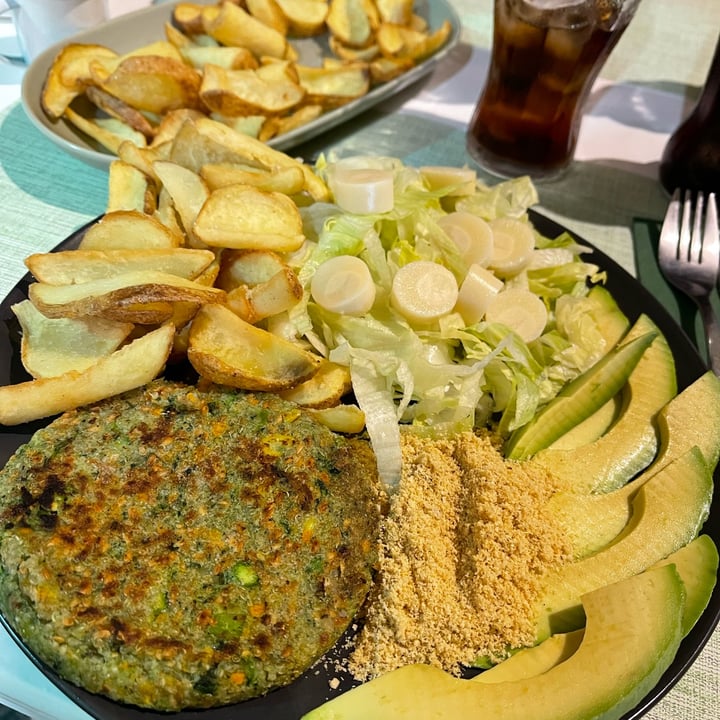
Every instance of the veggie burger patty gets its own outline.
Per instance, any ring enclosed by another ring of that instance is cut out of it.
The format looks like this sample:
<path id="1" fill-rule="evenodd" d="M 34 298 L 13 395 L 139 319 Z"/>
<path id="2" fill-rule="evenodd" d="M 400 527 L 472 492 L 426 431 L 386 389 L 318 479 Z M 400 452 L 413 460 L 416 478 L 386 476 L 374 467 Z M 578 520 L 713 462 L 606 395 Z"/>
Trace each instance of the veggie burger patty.
<path id="1" fill-rule="evenodd" d="M 268 394 L 245 394 L 217 386 L 204 389 L 157 380 L 149 386 L 59 417 L 19 449 L 0 474 L 0 610 L 32 651 L 70 682 L 122 702 L 160 710 L 211 707 L 247 699 L 292 681 L 337 641 L 360 608 L 371 583 L 379 521 L 375 458 L 367 443 L 334 434 L 297 407 Z"/>

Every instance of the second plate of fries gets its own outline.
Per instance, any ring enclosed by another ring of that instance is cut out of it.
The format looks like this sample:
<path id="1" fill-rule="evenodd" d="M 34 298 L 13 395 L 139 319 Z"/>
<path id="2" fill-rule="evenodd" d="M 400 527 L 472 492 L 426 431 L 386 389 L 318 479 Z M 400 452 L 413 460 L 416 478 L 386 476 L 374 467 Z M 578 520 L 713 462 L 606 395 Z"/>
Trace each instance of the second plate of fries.
<path id="1" fill-rule="evenodd" d="M 355 116 L 430 73 L 459 41 L 460 21 L 447 0 L 256 0 L 249 2 L 202 0 L 195 2 L 164 3 L 120 17 L 50 47 L 31 64 L 23 79 L 22 104 L 32 123 L 58 147 L 94 167 L 106 169 L 115 156 L 116 147 L 128 138 L 142 148 L 163 142 L 178 113 L 202 114 L 217 119 L 278 149 L 289 149 Z"/>

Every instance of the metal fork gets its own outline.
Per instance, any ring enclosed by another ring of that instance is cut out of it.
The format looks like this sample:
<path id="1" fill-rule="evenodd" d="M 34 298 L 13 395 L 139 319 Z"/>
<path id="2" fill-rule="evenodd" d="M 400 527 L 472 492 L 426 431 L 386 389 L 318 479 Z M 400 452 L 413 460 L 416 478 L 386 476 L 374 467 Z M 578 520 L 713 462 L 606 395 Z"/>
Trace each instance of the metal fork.
<path id="1" fill-rule="evenodd" d="M 718 226 L 718 211 L 714 192 L 708 195 L 706 208 L 704 193 L 698 191 L 693 202 L 693 194 L 689 191 L 675 190 L 663 223 L 659 243 L 659 266 L 668 281 L 691 298 L 697 304 L 705 330 L 710 368 L 720 376 L 720 326 L 710 301 L 711 294 L 715 289 L 720 271 L 720 232 Z"/>

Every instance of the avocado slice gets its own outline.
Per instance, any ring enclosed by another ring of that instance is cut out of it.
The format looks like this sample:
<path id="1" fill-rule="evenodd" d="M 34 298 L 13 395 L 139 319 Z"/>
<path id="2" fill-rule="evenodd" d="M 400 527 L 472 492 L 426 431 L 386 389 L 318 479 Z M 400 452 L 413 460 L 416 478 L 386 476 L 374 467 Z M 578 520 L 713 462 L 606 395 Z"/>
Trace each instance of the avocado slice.
<path id="1" fill-rule="evenodd" d="M 504 454 L 508 459 L 519 460 L 527 459 L 547 447 L 565 432 L 590 416 L 609 400 L 623 387 L 647 348 L 658 335 L 653 331 L 617 345 L 586 371 L 569 383 L 546 405 L 540 410 L 532 421 L 514 431 L 506 441 Z"/>
<path id="2" fill-rule="evenodd" d="M 515 681 L 536 676 L 549 670 L 555 666 L 571 657 L 581 644 L 584 634 L 584 628 L 567 633 L 560 633 L 552 636 L 540 644 L 531 647 L 523 648 L 505 660 L 472 678 L 474 681 L 488 683 Z"/>
<path id="3" fill-rule="evenodd" d="M 633 707 L 654 687 L 675 656 L 682 637 L 681 620 L 685 593 L 679 574 L 672 564 L 646 571 L 583 596 L 587 625 L 580 647 L 564 662 L 539 675 L 510 682 L 487 683 L 458 679 L 430 665 L 409 665 L 379 677 L 345 693 L 305 715 L 303 720 L 401 720 L 420 717 L 453 718 L 492 717 L 504 720 L 556 720 L 560 718 L 616 720 Z"/>
<path id="4" fill-rule="evenodd" d="M 676 395 L 677 387 L 675 365 L 673 354 L 664 336 L 648 316 L 641 315 L 621 344 L 627 343 L 650 332 L 656 333 L 656 337 L 641 357 L 622 390 L 623 408 L 617 420 L 609 430 L 595 441 L 570 450 L 547 448 L 535 454 L 534 461 L 551 471 L 563 487 L 579 492 L 607 492 L 617 489 L 648 466 L 655 457 L 658 445 L 657 431 L 654 420 L 657 413 Z"/>
<path id="5" fill-rule="evenodd" d="M 641 572 L 682 547 L 696 537 L 709 512 L 713 489 L 712 473 L 699 449 L 695 447 L 656 473 L 641 486 L 632 502 L 632 513 L 629 523 L 611 545 L 600 552 L 578 561 L 566 564 L 545 574 L 541 579 L 541 592 L 535 609 L 536 615 L 537 641 L 541 641 L 557 632 L 565 632 L 582 627 L 584 623 L 583 610 L 580 599 L 583 594 L 607 584 Z"/>
<path id="6" fill-rule="evenodd" d="M 587 494 L 580 492 L 559 492 L 550 499 L 546 507 L 563 529 L 571 541 L 575 559 L 580 559 L 600 550 L 610 544 L 629 522 L 632 509 L 632 499 L 641 486 L 658 471 L 696 445 L 701 451 L 709 467 L 715 467 L 720 455 L 720 379 L 709 370 L 678 394 L 662 408 L 656 418 L 660 438 L 658 455 L 650 467 L 635 479 L 618 490 L 604 494 Z"/>
<path id="7" fill-rule="evenodd" d="M 674 564 L 679 573 L 685 587 L 686 595 L 682 617 L 682 628 L 683 636 L 687 635 L 700 617 L 707 606 L 716 583 L 719 559 L 717 547 L 709 535 L 700 535 L 685 546 L 652 567 Z M 568 659 L 579 647 L 584 635 L 584 628 L 568 633 L 555 634 L 537 646 L 521 649 L 506 660 L 474 677 L 474 681 L 491 683 L 521 680 L 546 672 L 556 665 Z"/>
<path id="8" fill-rule="evenodd" d="M 682 623 L 684 636 L 688 634 L 702 614 L 707 606 L 717 581 L 717 575 L 719 563 L 718 549 L 710 536 L 702 534 L 687 545 L 673 553 L 652 567 L 670 564 L 674 564 L 682 579 L 686 589 L 686 597 Z"/>

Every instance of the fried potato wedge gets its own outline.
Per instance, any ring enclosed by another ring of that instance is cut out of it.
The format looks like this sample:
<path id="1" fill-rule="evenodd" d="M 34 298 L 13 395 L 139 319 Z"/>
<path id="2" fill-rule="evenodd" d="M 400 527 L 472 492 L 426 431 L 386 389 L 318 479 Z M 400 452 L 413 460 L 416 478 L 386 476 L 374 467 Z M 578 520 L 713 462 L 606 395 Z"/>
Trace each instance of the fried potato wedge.
<path id="1" fill-rule="evenodd" d="M 234 132 L 231 128 L 209 118 L 199 118 L 194 123 L 197 131 L 208 140 L 212 140 L 217 145 L 226 148 L 228 157 L 214 160 L 217 162 L 232 161 L 244 162 L 269 169 L 276 167 L 299 167 L 303 173 L 305 180 L 305 191 L 316 201 L 327 201 L 330 196 L 329 189 L 323 180 L 308 166 L 283 152 L 274 149 L 254 138 Z"/>
<path id="2" fill-rule="evenodd" d="M 88 86 L 85 91 L 86 97 L 98 108 L 112 117 L 116 118 L 144 135 L 148 141 L 152 140 L 155 131 L 153 127 L 146 117 L 139 111 L 108 92 L 96 86 Z"/>
<path id="3" fill-rule="evenodd" d="M 277 253 L 267 250 L 228 250 L 223 252 L 220 261 L 220 268 L 216 283 L 218 287 L 228 292 L 242 285 L 250 287 L 266 282 L 275 275 L 287 267 L 281 256 Z"/>
<path id="4" fill-rule="evenodd" d="M 320 409 L 337 406 L 345 395 L 349 393 L 352 388 L 350 372 L 347 367 L 324 359 L 313 377 L 291 389 L 279 392 L 280 397 L 307 408 Z"/>
<path id="5" fill-rule="evenodd" d="M 292 387 L 312 377 L 320 365 L 320 358 L 306 351 L 299 346 L 244 321 L 224 305 L 206 305 L 200 308 L 191 325 L 187 353 L 189 361 L 201 376 L 213 382 L 247 390 L 262 391 L 276 391 Z"/>
<path id="6" fill-rule="evenodd" d="M 269 118 L 263 125 L 258 136 L 260 140 L 266 142 L 273 137 L 284 134 L 301 126 L 317 118 L 324 112 L 324 108 L 318 104 L 304 105 L 284 116 L 277 116 Z"/>
<path id="7" fill-rule="evenodd" d="M 186 121 L 205 117 L 205 113 L 199 110 L 188 108 L 181 108 L 179 109 L 170 111 L 164 115 L 160 123 L 156 129 L 156 133 L 151 145 L 154 149 L 171 143 L 174 141 Z"/>
<path id="8" fill-rule="evenodd" d="M 155 183 L 143 172 L 133 165 L 119 159 L 111 162 L 109 167 L 108 188 L 108 198 L 106 206 L 106 212 L 112 212 L 120 210 L 133 210 L 150 215 L 155 211 L 157 203 L 157 195 Z"/>
<path id="9" fill-rule="evenodd" d="M 414 63 L 410 58 L 393 58 L 381 56 L 369 62 L 370 79 L 372 85 L 376 85 L 384 83 L 398 77 L 412 68 Z"/>
<path id="10" fill-rule="evenodd" d="M 286 112 L 295 107 L 302 101 L 305 93 L 283 63 L 271 63 L 255 69 L 239 70 L 228 70 L 216 65 L 205 66 L 200 92 L 201 101 L 212 111 L 227 116 L 266 115 L 274 115 Z"/>
<path id="11" fill-rule="evenodd" d="M 25 265 L 38 282 L 55 285 L 77 284 L 114 276 L 120 274 L 142 270 L 153 270 L 193 280 L 198 279 L 215 261 L 215 254 L 210 250 L 183 248 L 155 249 L 141 249 L 97 250 L 74 250 L 33 254 L 26 258 Z"/>
<path id="12" fill-rule="evenodd" d="M 183 238 L 174 233 L 164 225 L 152 216 L 132 210 L 119 210 L 105 214 L 99 221 L 89 227 L 79 245 L 79 249 L 86 250 L 137 249 L 160 248 L 168 249 L 178 247 L 182 244 Z"/>
<path id="13" fill-rule="evenodd" d="M 180 2 L 174 5 L 172 16 L 173 23 L 185 33 L 192 35 L 196 35 L 204 32 L 203 15 L 204 6 L 198 3 Z"/>
<path id="14" fill-rule="evenodd" d="M 11 307 L 19 322 L 22 330 L 21 347 L 21 360 L 27 372 L 35 378 L 52 377 L 71 371 L 82 371 L 116 350 L 132 331 L 134 326 L 130 323 L 120 323 L 97 318 L 86 318 L 80 319 L 62 318 L 52 319 L 45 316 L 27 299 Z"/>
<path id="15" fill-rule="evenodd" d="M 306 37 L 317 35 L 324 31 L 329 9 L 328 0 L 275 0 L 286 20 L 287 32 L 295 36 Z"/>
<path id="16" fill-rule="evenodd" d="M 382 22 L 406 26 L 410 24 L 412 19 L 413 13 L 414 0 L 374 0 L 380 18 Z"/>
<path id="17" fill-rule="evenodd" d="M 363 96 L 368 92 L 370 83 L 368 66 L 364 63 L 355 63 L 323 67 L 297 66 L 300 83 L 306 93 L 306 102 L 320 105 L 325 109 L 337 107 Z"/>
<path id="18" fill-rule="evenodd" d="M 82 317 L 88 315 L 117 318 L 119 314 L 111 311 L 118 308 L 131 308 L 135 305 L 160 303 L 185 302 L 208 303 L 223 302 L 227 294 L 219 288 L 208 287 L 176 275 L 152 270 L 139 270 L 71 285 L 52 285 L 45 283 L 32 283 L 28 289 L 28 297 L 38 309 L 48 317 Z"/>
<path id="19" fill-rule="evenodd" d="M 143 134 L 135 130 L 125 123 L 115 118 L 101 118 L 93 120 L 85 117 L 68 106 L 62 114 L 71 124 L 111 152 L 117 155 L 120 145 L 126 141 L 130 141 L 139 146 L 145 146 L 148 142 Z"/>
<path id="20" fill-rule="evenodd" d="M 162 184 L 172 199 L 174 206 L 186 235 L 191 243 L 196 244 L 197 238 L 194 230 L 194 226 L 197 216 L 210 194 L 204 181 L 198 174 L 176 163 L 167 161 L 158 161 L 153 164 L 154 169 Z"/>
<path id="21" fill-rule="evenodd" d="M 129 141 L 120 144 L 118 148 L 118 159 L 129 165 L 133 166 L 147 178 L 156 183 L 156 193 L 159 180 L 155 173 L 153 166 L 153 161 L 163 159 L 161 153 L 157 151 L 154 147 L 140 147 Z M 155 204 L 157 207 L 157 197 Z"/>
<path id="22" fill-rule="evenodd" d="M 214 46 L 191 45 L 180 49 L 184 59 L 197 69 L 204 72 L 207 66 L 213 65 L 229 70 L 254 69 L 258 67 L 258 61 L 252 52 L 246 48 L 238 47 Z"/>
<path id="23" fill-rule="evenodd" d="M 330 0 L 326 24 L 332 35 L 345 45 L 353 47 L 362 47 L 369 44 L 372 40 L 372 26 L 366 3 L 362 0 Z"/>
<path id="24" fill-rule="evenodd" d="M 287 36 L 289 29 L 289 24 L 286 16 L 283 12 L 277 0 L 244 0 L 244 5 L 249 13 L 264 24 L 272 28 L 281 34 Z"/>
<path id="25" fill-rule="evenodd" d="M 375 42 L 362 48 L 358 48 L 347 46 L 340 40 L 334 36 L 328 37 L 328 45 L 335 56 L 340 59 L 349 62 L 369 62 L 377 58 L 380 54 L 380 48 Z"/>
<path id="26" fill-rule="evenodd" d="M 452 27 L 449 21 L 445 21 L 433 32 L 429 34 L 423 31 L 384 22 L 376 32 L 377 41 L 384 55 L 401 59 L 409 58 L 416 62 L 430 55 L 445 43 L 451 32 Z"/>
<path id="27" fill-rule="evenodd" d="M 244 47 L 248 49 L 257 57 L 265 56 L 279 58 L 285 58 L 290 57 L 290 47 L 287 39 L 284 34 L 265 24 L 239 6 L 229 2 L 225 2 L 218 6 L 209 6 L 204 8 L 202 14 L 204 31 L 224 46 Z"/>
<path id="28" fill-rule="evenodd" d="M 228 292 L 226 303 L 229 308 L 248 323 L 255 324 L 264 319 L 286 311 L 295 305 L 302 298 L 303 289 L 296 275 L 292 269 L 285 267 L 280 270 L 268 280 L 250 287 L 242 285 Z"/>
<path id="29" fill-rule="evenodd" d="M 270 170 L 259 169 L 230 163 L 207 163 L 201 168 L 200 174 L 210 190 L 229 185 L 240 184 L 251 185 L 261 190 L 278 192 L 288 195 L 294 195 L 302 192 L 304 185 L 304 175 L 299 167 L 274 168 Z"/>
<path id="30" fill-rule="evenodd" d="M 304 241 L 301 215 L 295 203 L 283 193 L 261 191 L 250 185 L 231 185 L 213 190 L 197 215 L 193 229 L 197 237 L 208 246 L 245 249 L 263 249 L 281 252 L 290 252 L 298 249 Z"/>
<path id="31" fill-rule="evenodd" d="M 50 378 L 40 378 L 17 384 L 0 387 L 0 423 L 4 425 L 15 425 L 54 415 L 111 397 L 146 384 L 160 375 L 163 370 L 172 347 L 175 330 L 172 325 L 165 325 L 129 343 L 82 371 L 72 371 Z"/>
<path id="32" fill-rule="evenodd" d="M 364 413 L 358 406 L 351 404 L 340 404 L 333 407 L 318 409 L 308 409 L 308 411 L 317 420 L 335 432 L 349 434 L 356 434 L 362 432 L 365 427 L 365 417 Z"/>
<path id="33" fill-rule="evenodd" d="M 180 59 L 155 55 L 133 55 L 125 58 L 107 78 L 100 80 L 101 87 L 110 94 L 138 110 L 161 114 L 180 108 L 200 109 L 199 92 L 201 77 L 199 73 Z"/>
<path id="34" fill-rule="evenodd" d="M 41 94 L 41 105 L 50 118 L 56 120 L 60 118 L 73 100 L 84 92 L 93 80 L 90 70 L 90 63 L 100 57 L 112 58 L 116 56 L 115 52 L 108 48 L 95 44 L 72 43 L 62 48 L 56 56 L 45 80 Z"/>

